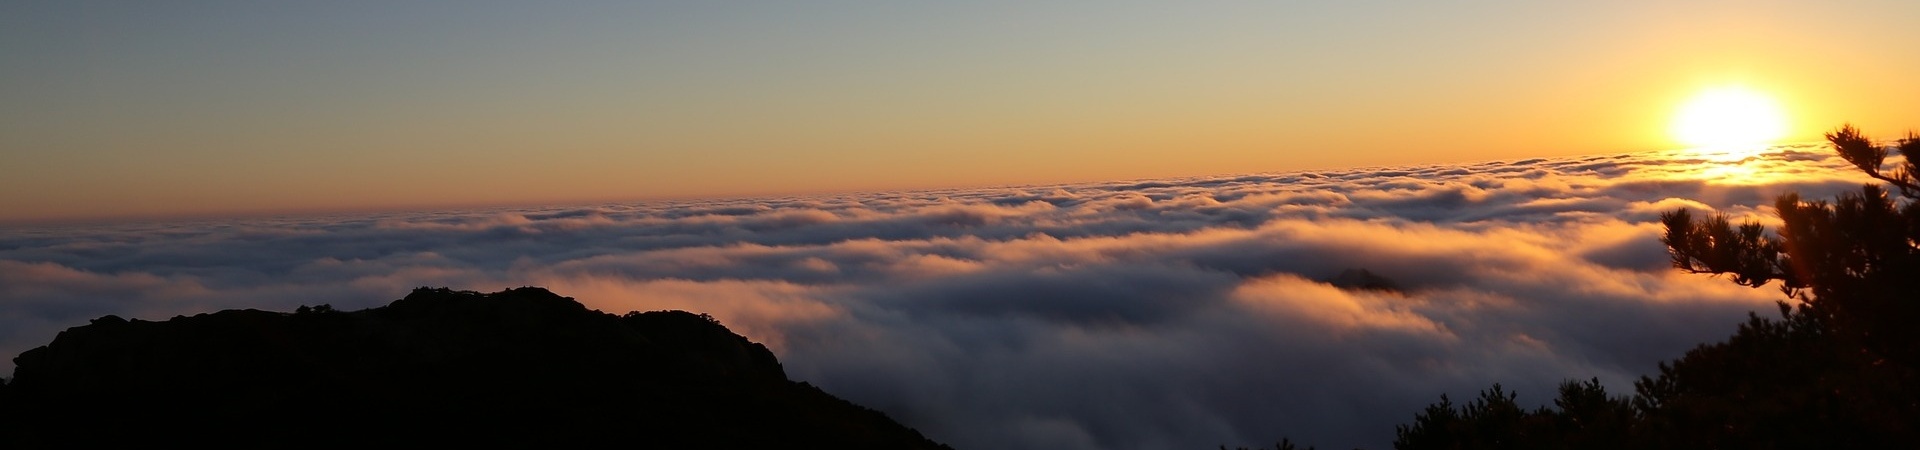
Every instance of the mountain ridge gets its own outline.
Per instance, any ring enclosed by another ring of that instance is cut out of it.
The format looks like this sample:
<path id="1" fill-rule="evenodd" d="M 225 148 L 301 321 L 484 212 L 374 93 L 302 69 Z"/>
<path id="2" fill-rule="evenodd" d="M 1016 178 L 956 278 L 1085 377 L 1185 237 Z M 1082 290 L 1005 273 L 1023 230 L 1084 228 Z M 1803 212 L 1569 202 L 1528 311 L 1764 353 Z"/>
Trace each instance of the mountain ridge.
<path id="1" fill-rule="evenodd" d="M 157 322 L 106 316 L 64 331 L 50 343 L 15 357 L 16 373 L 0 392 L 0 442 L 15 448 L 142 443 L 206 443 L 288 446 L 365 444 L 369 442 L 523 444 L 618 442 L 645 446 L 725 448 L 795 445 L 834 448 L 946 448 L 874 411 L 837 398 L 809 384 L 789 380 L 773 353 L 707 316 L 683 311 L 632 312 L 618 316 L 594 310 L 541 288 L 520 288 L 491 293 L 421 288 L 385 306 L 343 313 L 323 304 L 289 313 L 245 309 L 181 316 Z"/>

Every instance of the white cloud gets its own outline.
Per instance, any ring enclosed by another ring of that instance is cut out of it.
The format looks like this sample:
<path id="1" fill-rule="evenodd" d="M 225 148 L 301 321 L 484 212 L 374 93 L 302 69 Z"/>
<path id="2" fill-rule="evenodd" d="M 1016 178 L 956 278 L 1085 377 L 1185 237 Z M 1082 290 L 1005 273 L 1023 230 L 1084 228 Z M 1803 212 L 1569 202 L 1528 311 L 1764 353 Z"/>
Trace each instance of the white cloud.
<path id="1" fill-rule="evenodd" d="M 1677 207 L 1765 218 L 1774 195 L 1791 190 L 1822 198 L 1866 181 L 1815 147 L 1730 162 L 1672 152 L 1434 166 L 972 190 L 369 216 L 11 230 L 0 238 L 0 351 L 14 353 L 48 342 L 58 330 L 107 313 L 155 320 L 223 308 L 291 309 L 301 303 L 370 308 L 424 285 L 483 290 L 538 284 L 604 311 L 683 309 L 711 313 L 735 330 L 775 348 L 791 375 L 893 416 L 962 448 L 1201 448 L 1269 442 L 1283 435 L 1329 448 L 1384 447 L 1393 427 L 1444 392 L 1463 398 L 1496 381 L 1520 390 L 1523 402 L 1544 402 L 1561 379 L 1597 377 L 1617 389 L 1695 344 L 1726 336 L 1748 311 L 1771 311 L 1775 292 L 1669 271 L 1656 217 Z M 1318 282 L 1353 267 L 1390 277 L 1404 292 L 1346 291 Z"/>

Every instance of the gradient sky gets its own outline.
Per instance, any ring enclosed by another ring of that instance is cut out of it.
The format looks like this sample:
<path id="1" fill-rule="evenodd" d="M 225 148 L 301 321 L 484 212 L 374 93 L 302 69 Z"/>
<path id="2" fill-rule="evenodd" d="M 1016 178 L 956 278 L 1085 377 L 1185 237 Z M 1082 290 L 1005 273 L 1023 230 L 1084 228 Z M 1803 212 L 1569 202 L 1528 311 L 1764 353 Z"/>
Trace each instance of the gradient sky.
<path id="1" fill-rule="evenodd" d="M 618 2 L 7 2 L 0 10 L 0 221 L 44 220 L 600 201 L 1043 183 L 1602 153 L 1677 147 L 1666 131 L 1675 107 L 1700 90 L 1733 84 L 1773 95 L 1791 112 L 1791 140 L 1807 140 L 1846 120 L 1886 137 L 1920 125 L 1920 68 L 1919 2 L 1886 0 L 1838 2 L 1730 1 L 1521 2 L 1237 2 Z"/>

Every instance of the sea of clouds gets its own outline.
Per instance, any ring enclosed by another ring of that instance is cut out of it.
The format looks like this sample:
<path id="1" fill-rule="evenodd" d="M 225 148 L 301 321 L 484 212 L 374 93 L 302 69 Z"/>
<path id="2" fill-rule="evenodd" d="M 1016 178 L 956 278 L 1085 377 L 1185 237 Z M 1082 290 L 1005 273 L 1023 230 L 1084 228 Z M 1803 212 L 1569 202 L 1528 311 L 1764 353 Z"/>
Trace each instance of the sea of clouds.
<path id="1" fill-rule="evenodd" d="M 791 376 L 880 411 L 960 449 L 1155 449 L 1267 444 L 1283 436 L 1328 448 L 1387 448 L 1395 427 L 1444 393 L 1463 400 L 1498 381 L 1528 404 L 1547 403 L 1561 380 L 1597 378 L 1617 393 L 1630 393 L 1632 380 L 1697 344 L 1725 338 L 1750 310 L 1771 315 L 1780 293 L 1672 270 L 1660 238 L 1659 213 L 1684 208 L 1770 221 L 1774 196 L 1791 190 L 1823 199 L 1867 182 L 1821 146 L 1786 146 L 1755 156 L 1675 152 L 1030 187 L 543 208 L 79 226 L 0 227 L 0 354 L 12 355 L 50 341 L 59 331 L 107 314 L 153 320 L 229 308 L 283 310 L 324 303 L 348 310 L 382 305 L 421 285 L 484 291 L 540 285 L 604 311 L 680 309 L 711 313 L 733 330 L 772 347 Z M 1392 280 L 1401 291 L 1346 290 L 1322 282 L 1350 269 L 1364 269 Z"/>

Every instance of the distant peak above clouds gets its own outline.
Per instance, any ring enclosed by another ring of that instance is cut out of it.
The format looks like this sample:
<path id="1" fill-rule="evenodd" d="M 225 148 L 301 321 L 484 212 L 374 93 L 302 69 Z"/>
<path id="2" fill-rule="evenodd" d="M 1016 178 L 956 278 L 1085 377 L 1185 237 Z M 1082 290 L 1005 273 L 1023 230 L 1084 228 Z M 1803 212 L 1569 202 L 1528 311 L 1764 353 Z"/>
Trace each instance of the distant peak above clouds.
<path id="1" fill-rule="evenodd" d="M 1396 292 L 1401 290 L 1398 284 L 1386 277 L 1374 273 L 1365 269 L 1347 269 L 1334 276 L 1325 280 L 1329 284 L 1346 289 L 1392 291 Z"/>

